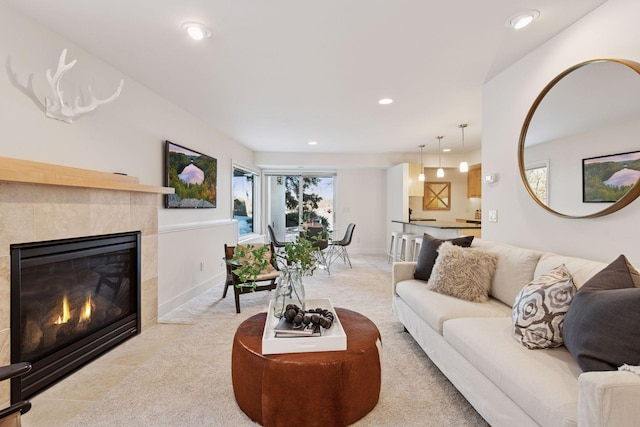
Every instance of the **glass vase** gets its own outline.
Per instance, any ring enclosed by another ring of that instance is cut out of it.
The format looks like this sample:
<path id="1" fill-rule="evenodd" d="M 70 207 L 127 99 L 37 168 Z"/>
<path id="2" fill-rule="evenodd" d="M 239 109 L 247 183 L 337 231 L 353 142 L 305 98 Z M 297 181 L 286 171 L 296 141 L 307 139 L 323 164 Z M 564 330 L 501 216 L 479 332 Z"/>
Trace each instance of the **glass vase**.
<path id="1" fill-rule="evenodd" d="M 287 305 L 294 304 L 306 311 L 306 302 L 304 286 L 302 282 L 302 275 L 300 271 L 296 269 L 287 269 L 281 271 L 281 275 L 278 279 L 275 293 L 274 306 L 274 313 L 275 317 L 280 318 L 284 315 Z"/>

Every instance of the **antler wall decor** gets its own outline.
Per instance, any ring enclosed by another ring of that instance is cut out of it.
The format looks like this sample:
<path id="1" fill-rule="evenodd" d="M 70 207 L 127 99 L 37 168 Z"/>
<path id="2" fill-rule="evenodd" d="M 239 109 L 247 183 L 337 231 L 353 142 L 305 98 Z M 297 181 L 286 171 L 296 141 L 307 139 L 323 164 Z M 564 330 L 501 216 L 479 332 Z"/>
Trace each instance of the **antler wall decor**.
<path id="1" fill-rule="evenodd" d="M 74 105 L 66 104 L 63 98 L 63 92 L 60 88 L 60 81 L 65 72 L 71 69 L 78 61 L 74 60 L 65 65 L 67 51 L 66 47 L 62 52 L 59 59 L 58 68 L 53 76 L 51 74 L 51 69 L 47 69 L 46 76 L 53 93 L 53 98 L 45 98 L 45 113 L 47 117 L 63 121 L 67 123 L 72 123 L 73 119 L 81 115 L 92 111 L 100 105 L 105 104 L 114 100 L 120 95 L 124 82 L 122 79 L 115 93 L 106 99 L 98 99 L 94 97 L 90 86 L 88 86 L 88 90 L 91 100 L 89 104 L 85 106 L 80 106 L 80 95 L 75 98 Z"/>

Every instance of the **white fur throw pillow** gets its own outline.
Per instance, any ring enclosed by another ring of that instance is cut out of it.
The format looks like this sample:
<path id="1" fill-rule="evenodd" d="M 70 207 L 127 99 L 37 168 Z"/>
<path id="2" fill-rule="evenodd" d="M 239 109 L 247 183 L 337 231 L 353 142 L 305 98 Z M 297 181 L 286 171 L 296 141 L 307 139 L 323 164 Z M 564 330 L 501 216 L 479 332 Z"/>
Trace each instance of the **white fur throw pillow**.
<path id="1" fill-rule="evenodd" d="M 428 282 L 429 288 L 434 291 L 443 294 L 474 302 L 484 302 L 488 300 L 488 294 L 497 263 L 497 255 L 477 249 L 460 247 L 444 241 L 438 250 L 439 254 Z"/>

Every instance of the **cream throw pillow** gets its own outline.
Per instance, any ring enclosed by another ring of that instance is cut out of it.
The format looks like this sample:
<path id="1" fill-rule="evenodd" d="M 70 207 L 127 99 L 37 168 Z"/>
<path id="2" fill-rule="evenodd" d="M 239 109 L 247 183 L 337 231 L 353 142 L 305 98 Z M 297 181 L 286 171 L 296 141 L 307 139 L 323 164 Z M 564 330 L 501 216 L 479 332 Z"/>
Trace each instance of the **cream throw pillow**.
<path id="1" fill-rule="evenodd" d="M 474 302 L 484 302 L 488 300 L 488 294 L 497 263 L 497 255 L 495 254 L 472 248 L 465 248 L 454 245 L 449 242 L 443 242 L 438 249 L 439 253 L 427 285 L 431 290 L 443 294 Z"/>

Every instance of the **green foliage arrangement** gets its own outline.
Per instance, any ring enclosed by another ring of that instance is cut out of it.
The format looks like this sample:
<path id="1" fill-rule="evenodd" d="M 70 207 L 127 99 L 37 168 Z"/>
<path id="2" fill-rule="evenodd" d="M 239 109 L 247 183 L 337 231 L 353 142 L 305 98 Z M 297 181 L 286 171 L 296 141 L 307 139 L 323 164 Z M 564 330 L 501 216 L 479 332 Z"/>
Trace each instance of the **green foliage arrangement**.
<path id="1" fill-rule="evenodd" d="M 237 276 L 242 285 L 237 286 L 250 285 L 255 289 L 257 285 L 256 281 L 258 276 L 267 269 L 270 263 L 270 259 L 266 255 L 271 250 L 267 244 L 259 247 L 249 244 L 245 247 L 237 245 L 232 261 L 238 267 L 231 271 Z"/>
<path id="2" fill-rule="evenodd" d="M 293 242 L 286 243 L 284 249 L 283 253 L 278 255 L 284 262 L 287 268 L 294 268 L 298 270 L 302 276 L 312 276 L 317 266 L 317 260 L 314 253 L 316 249 L 315 248 L 312 241 L 304 237 L 300 236 Z"/>
<path id="3" fill-rule="evenodd" d="M 268 268 L 271 261 L 267 255 L 270 251 L 270 245 L 258 246 L 249 244 L 245 247 L 237 245 L 232 261 L 237 267 L 233 270 L 233 274 L 237 275 L 243 286 L 250 285 L 255 289 L 257 285 L 256 281 L 259 275 Z M 296 269 L 301 276 L 312 276 L 317 266 L 317 259 L 315 255 L 314 238 L 308 239 L 300 235 L 295 241 L 286 243 L 283 252 L 276 254 L 279 260 L 282 269 Z"/>

